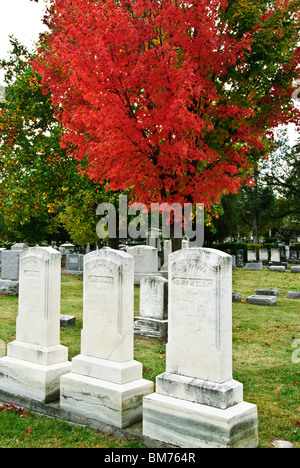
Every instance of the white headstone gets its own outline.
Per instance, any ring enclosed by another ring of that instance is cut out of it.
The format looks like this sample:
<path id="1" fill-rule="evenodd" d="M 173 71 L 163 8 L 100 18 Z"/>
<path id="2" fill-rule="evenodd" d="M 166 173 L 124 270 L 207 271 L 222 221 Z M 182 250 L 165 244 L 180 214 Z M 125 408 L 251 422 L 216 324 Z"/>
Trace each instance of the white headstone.
<path id="1" fill-rule="evenodd" d="M 150 246 L 140 245 L 136 246 L 127 248 L 127 253 L 134 257 L 134 284 L 140 284 L 140 280 L 144 277 L 158 274 L 158 250 Z"/>
<path id="2" fill-rule="evenodd" d="M 256 262 L 256 249 L 248 249 L 247 256 L 248 262 Z"/>
<path id="3" fill-rule="evenodd" d="M 172 252 L 172 241 L 170 240 L 165 240 L 164 243 L 164 263 L 162 269 L 164 270 L 168 270 L 168 260 L 169 256 Z"/>
<path id="4" fill-rule="evenodd" d="M 167 346 L 167 356 L 166 372 L 157 378 L 156 393 L 144 398 L 144 435 L 182 447 L 256 447 L 258 443 L 257 428 L 257 406 L 243 402 L 243 386 L 232 379 L 232 263 L 230 255 L 213 249 L 193 248 L 176 252 L 169 256 L 169 340 Z"/>
<path id="5" fill-rule="evenodd" d="M 68 349 L 60 344 L 60 254 L 51 247 L 47 248 L 30 248 L 22 251 L 20 257 L 19 309 L 16 326 L 16 340 L 7 346 L 7 357 L 0 361 L 0 388 L 10 393 L 28 397 L 45 403 L 59 398 L 59 381 L 61 375 L 70 372 L 72 366 L 68 361 Z"/>
<path id="6" fill-rule="evenodd" d="M 274 262 L 280 262 L 280 252 L 278 248 L 271 248 L 271 261 Z"/>
<path id="7" fill-rule="evenodd" d="M 268 263 L 269 257 L 269 253 L 267 248 L 260 248 L 259 251 L 259 260 L 266 263 L 267 261 Z"/>
<path id="8" fill-rule="evenodd" d="M 84 286 L 83 327 L 81 339 L 81 354 L 72 360 L 72 373 L 65 376 L 61 379 L 61 405 L 63 409 L 118 427 L 125 427 L 139 421 L 142 416 L 142 398 L 153 391 L 153 383 L 142 379 L 142 365 L 133 359 L 134 313 L 134 261 L 131 255 L 124 252 L 110 249 L 102 249 L 86 255 L 84 265 Z"/>
<path id="9" fill-rule="evenodd" d="M 159 338 L 167 341 L 168 313 L 168 281 L 164 278 L 158 276 L 156 277 L 146 277 L 141 280 L 140 289 L 140 316 L 136 318 L 135 325 L 135 333 L 140 335 Z"/>
<path id="10" fill-rule="evenodd" d="M 193 248 L 183 252 L 181 251 L 173 253 L 169 258 L 169 339 L 167 347 L 167 372 L 185 375 L 196 378 L 222 383 L 232 378 L 232 320 L 231 316 L 232 304 L 232 273 L 231 256 L 217 251 L 208 249 L 202 250 Z M 201 355 L 201 364 L 198 360 Z"/>

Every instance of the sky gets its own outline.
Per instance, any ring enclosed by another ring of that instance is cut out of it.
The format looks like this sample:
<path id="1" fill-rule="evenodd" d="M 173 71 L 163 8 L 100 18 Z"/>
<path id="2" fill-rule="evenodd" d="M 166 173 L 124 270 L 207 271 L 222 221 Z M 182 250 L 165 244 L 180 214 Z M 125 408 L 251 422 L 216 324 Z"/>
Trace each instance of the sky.
<path id="1" fill-rule="evenodd" d="M 0 59 L 6 58 L 10 49 L 9 35 L 14 35 L 21 43 L 25 45 L 31 50 L 34 48 L 34 44 L 38 39 L 40 33 L 46 30 L 46 26 L 42 22 L 42 20 L 47 0 L 39 0 L 38 4 L 35 1 L 25 0 L 0 0 Z M 289 128 L 290 141 L 293 145 L 299 137 L 299 135 L 292 124 Z M 3 84 L 3 73 L 0 69 L 0 85 Z"/>
<path id="2" fill-rule="evenodd" d="M 16 37 L 21 43 L 25 45 L 31 50 L 34 48 L 34 44 L 38 39 L 41 32 L 45 31 L 46 27 L 42 22 L 45 6 L 44 0 L 39 0 L 38 4 L 35 1 L 25 0 L 0 0 L 0 59 L 7 58 L 10 48 L 9 36 L 12 35 Z M 3 73 L 0 69 L 0 84 L 3 84 Z"/>

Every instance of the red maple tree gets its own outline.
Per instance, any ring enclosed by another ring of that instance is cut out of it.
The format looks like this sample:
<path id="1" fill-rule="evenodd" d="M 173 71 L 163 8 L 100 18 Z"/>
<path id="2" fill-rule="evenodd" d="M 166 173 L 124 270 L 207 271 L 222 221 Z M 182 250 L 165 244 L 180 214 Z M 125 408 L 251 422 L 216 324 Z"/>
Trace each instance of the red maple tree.
<path id="1" fill-rule="evenodd" d="M 113 191 L 131 189 L 131 199 L 148 204 L 153 201 L 204 203 L 209 208 L 225 193 L 236 192 L 244 181 L 250 178 L 259 156 L 265 149 L 265 138 L 271 126 L 298 120 L 299 116 L 290 98 L 293 91 L 292 82 L 299 67 L 299 52 L 296 47 L 287 54 L 279 67 L 281 74 L 289 78 L 285 83 L 271 82 L 262 91 L 253 85 L 253 48 L 260 38 L 273 37 L 275 46 L 282 35 L 278 17 L 288 16 L 292 6 L 291 21 L 299 27 L 299 14 L 294 7 L 295 1 L 275 0 L 271 9 L 266 8 L 253 29 L 233 28 L 230 14 L 233 2 L 210 0 L 186 1 L 162 0 L 54 0 L 49 13 L 49 34 L 40 50 L 35 66 L 43 77 L 43 84 L 46 91 L 50 90 L 57 114 L 65 129 L 62 144 L 72 146 L 75 157 L 81 160 L 86 157 L 89 162 L 89 175 L 94 181 L 107 182 Z M 275 19 L 279 29 L 270 28 Z"/>

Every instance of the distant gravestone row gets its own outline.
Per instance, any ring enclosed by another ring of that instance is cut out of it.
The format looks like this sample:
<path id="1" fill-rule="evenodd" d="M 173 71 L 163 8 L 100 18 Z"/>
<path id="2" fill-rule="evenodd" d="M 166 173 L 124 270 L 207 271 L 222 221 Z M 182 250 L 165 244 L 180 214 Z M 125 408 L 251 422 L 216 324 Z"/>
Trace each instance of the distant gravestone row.
<path id="1" fill-rule="evenodd" d="M 270 249 L 262 247 L 258 249 L 258 254 L 255 248 L 249 248 L 247 254 L 247 262 L 256 262 L 257 260 L 261 263 L 266 264 L 270 263 L 273 264 L 277 264 L 289 262 L 293 264 L 294 262 L 295 264 L 299 263 L 299 259 L 297 249 L 292 245 L 288 250 L 288 255 L 287 252 L 287 247 L 283 245 L 276 248 L 270 248 Z"/>
<path id="2" fill-rule="evenodd" d="M 298 253 L 295 247 L 290 247 L 287 255 L 287 250 L 286 246 L 281 246 L 278 248 L 273 248 L 269 249 L 261 247 L 257 252 L 255 248 L 249 248 L 247 252 L 247 262 L 245 266 L 245 270 L 256 270 L 258 271 L 263 269 L 263 265 L 267 265 L 270 271 L 285 272 L 288 268 L 288 263 L 292 264 L 290 267 L 291 272 L 294 273 L 300 272 L 300 266 L 296 265 L 296 264 L 300 263 L 300 259 L 298 257 Z M 239 259 L 238 265 L 240 268 L 244 266 Z"/>
<path id="3" fill-rule="evenodd" d="M 143 435 L 182 447 L 257 447 L 258 441 L 256 406 L 243 401 L 243 385 L 232 379 L 232 257 L 216 250 L 192 248 L 170 254 L 168 261 L 169 276 L 168 303 L 169 318 L 166 372 L 157 377 L 156 392 L 153 394 L 153 383 L 142 378 L 142 364 L 133 359 L 134 316 L 134 258 L 128 253 L 103 249 L 84 256 L 84 286 L 83 327 L 81 339 L 81 354 L 68 363 L 68 350 L 59 343 L 60 317 L 60 254 L 51 248 L 31 248 L 20 253 L 20 277 L 19 312 L 17 320 L 16 340 L 7 346 L 7 356 L 0 360 L 0 389 L 11 395 L 21 396 L 46 403 L 60 398 L 60 406 L 65 411 L 93 421 L 99 421 L 122 429 L 143 419 Z M 160 279 L 157 295 L 149 278 L 141 284 L 148 292 L 149 304 L 165 300 L 166 283 Z M 145 308 L 138 320 L 149 318 Z M 157 320 L 164 320 L 165 312 L 163 307 Z"/>

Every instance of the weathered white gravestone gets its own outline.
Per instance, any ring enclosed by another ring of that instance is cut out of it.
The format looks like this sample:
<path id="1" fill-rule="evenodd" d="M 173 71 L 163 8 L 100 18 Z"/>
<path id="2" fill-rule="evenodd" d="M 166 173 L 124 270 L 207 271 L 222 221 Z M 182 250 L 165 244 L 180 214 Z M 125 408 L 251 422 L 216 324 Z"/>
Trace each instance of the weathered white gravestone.
<path id="1" fill-rule="evenodd" d="M 257 257 L 256 256 L 256 250 L 255 248 L 253 249 L 248 249 L 247 256 L 248 262 L 256 262 Z"/>
<path id="2" fill-rule="evenodd" d="M 267 264 L 267 263 L 269 259 L 269 253 L 267 248 L 260 248 L 259 251 L 259 259 L 262 263 Z"/>
<path id="3" fill-rule="evenodd" d="M 142 378 L 142 364 L 133 359 L 134 315 L 134 258 L 127 253 L 110 249 L 103 249 L 86 255 L 84 263 L 84 292 L 83 327 L 81 339 L 81 354 L 72 360 L 72 373 L 62 377 L 61 382 L 61 408 L 76 413 L 82 416 L 121 428 L 128 426 L 142 419 L 142 398 L 153 391 L 153 383 Z"/>
<path id="4" fill-rule="evenodd" d="M 26 397 L 43 402 L 53 401 L 59 398 L 60 382 L 60 376 L 71 371 L 71 364 L 68 360 L 68 349 L 60 344 L 60 293 L 61 279 L 60 254 L 52 248 L 38 248 L 25 249 L 20 255 L 19 308 L 16 327 L 16 340 L 7 346 L 7 357 L 0 360 L 0 388 L 9 393 Z"/>
<path id="5" fill-rule="evenodd" d="M 162 339 L 166 341 L 167 339 L 168 325 L 168 280 L 162 277 L 146 277 L 141 280 L 140 289 L 140 316 L 135 319 L 135 333 L 144 336 L 154 337 Z"/>
<path id="6" fill-rule="evenodd" d="M 156 393 L 145 397 L 143 409 L 144 435 L 169 443 L 183 447 L 254 447 L 258 445 L 257 424 L 257 406 L 243 402 L 243 385 L 232 379 L 232 269 L 231 256 L 213 249 L 194 248 L 173 253 L 169 257 L 169 339 L 167 347 L 167 372 L 157 377 Z"/>
<path id="7" fill-rule="evenodd" d="M 271 261 L 274 262 L 280 262 L 280 253 L 279 248 L 271 248 Z"/>
<path id="8" fill-rule="evenodd" d="M 134 257 L 134 284 L 140 284 L 140 281 L 143 277 L 159 275 L 158 270 L 158 251 L 156 248 L 149 246 L 141 245 L 127 248 L 127 253 Z"/>

